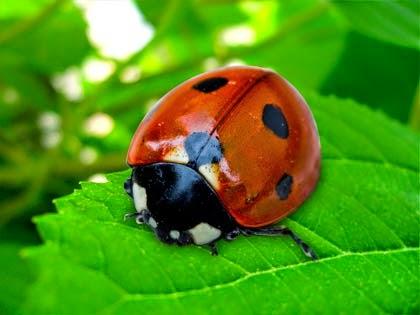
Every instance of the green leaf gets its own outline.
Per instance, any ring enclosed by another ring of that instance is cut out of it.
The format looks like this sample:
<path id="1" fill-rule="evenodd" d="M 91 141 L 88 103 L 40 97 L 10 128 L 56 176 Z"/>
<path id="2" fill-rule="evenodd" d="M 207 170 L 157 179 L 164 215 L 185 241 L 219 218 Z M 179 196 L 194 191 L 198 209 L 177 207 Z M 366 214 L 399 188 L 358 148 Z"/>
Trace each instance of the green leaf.
<path id="1" fill-rule="evenodd" d="M 334 5 L 344 14 L 355 29 L 365 34 L 381 40 L 387 41 L 398 45 L 420 49 L 420 27 L 419 23 L 420 19 L 420 5 L 418 1 L 414 0 L 407 0 L 393 1 L 389 0 L 377 1 L 351 1 L 333 0 Z"/>
<path id="2" fill-rule="evenodd" d="M 239 60 L 250 65 L 272 68 L 292 82 L 297 88 L 316 89 L 320 88 L 341 54 L 347 32 L 341 25 L 343 20 L 328 9 L 327 5 L 320 1 L 305 0 L 298 2 L 285 2 L 280 5 L 272 2 L 261 2 L 252 6 L 258 6 L 258 10 L 251 10 L 253 17 L 241 15 L 239 9 L 246 5 L 235 3 L 204 2 L 195 8 L 190 8 L 183 13 L 184 18 L 177 17 L 172 23 L 167 35 L 161 37 L 165 39 L 160 41 L 139 61 L 143 76 L 138 82 L 131 84 L 116 83 L 99 95 L 95 105 L 102 110 L 114 112 L 125 112 L 135 110 L 132 115 L 151 98 L 158 98 L 178 84 L 193 76 L 203 72 L 206 58 L 211 57 L 222 66 L 224 61 Z M 250 46 L 227 47 L 220 44 L 220 32 L 228 26 L 246 25 L 255 31 L 258 41 Z M 219 53 L 208 47 L 209 43 L 218 47 Z M 194 18 L 194 9 L 198 12 L 199 16 Z M 205 41 L 199 46 L 195 44 L 199 41 Z M 209 39 L 209 33 L 215 34 Z M 268 25 L 272 28 L 267 32 Z"/>
<path id="3" fill-rule="evenodd" d="M 21 314 L 20 308 L 25 297 L 26 292 L 33 279 L 32 271 L 29 267 L 27 261 L 23 260 L 20 254 L 23 248 L 34 243 L 35 235 L 34 231 L 29 231 L 20 225 L 16 224 L 15 225 L 0 228 L 0 287 L 3 288 L 2 293 L 0 296 L 0 314 Z"/>
<path id="4" fill-rule="evenodd" d="M 8 288 L 2 290 L 2 294 L 0 296 L 0 314 L 19 314 L 18 310 L 22 303 L 25 297 L 25 292 L 29 284 L 28 278 L 31 276 L 27 270 L 27 261 L 26 263 L 19 257 L 19 253 L 22 249 L 22 245 L 15 243 L 8 243 L 0 242 L 0 284 L 2 288 Z"/>
<path id="5" fill-rule="evenodd" d="M 139 57 L 135 57 L 145 73 L 157 73 L 164 68 L 187 62 L 200 56 L 202 58 L 213 54 L 212 35 L 211 31 L 196 10 L 192 1 L 168 1 L 163 5 L 164 10 L 159 9 L 159 24 L 156 29 L 156 32 L 151 44 L 143 51 L 139 52 Z M 143 2 L 144 6 L 148 1 Z M 154 11 L 152 9 L 149 13 Z"/>
<path id="6" fill-rule="evenodd" d="M 141 11 L 141 12 L 146 18 L 149 21 L 155 26 L 159 25 L 159 23 L 162 17 L 162 7 L 169 7 L 167 6 L 171 4 L 171 2 L 176 2 L 176 0 L 165 0 L 161 1 L 161 5 L 157 6 L 155 2 L 151 0 L 135 0 L 136 5 L 138 6 Z"/>
<path id="7" fill-rule="evenodd" d="M 23 71 L 20 69 L 9 67 L 0 61 L 0 85 L 16 91 L 16 102 L 20 102 L 24 104 L 23 108 L 16 108 L 16 105 L 13 109 L 14 111 L 23 110 L 30 108 L 45 109 L 50 109 L 53 107 L 53 103 L 51 93 L 48 88 L 42 80 L 46 79 L 33 73 Z M 2 116 L 0 119 L 5 119 Z"/>
<path id="8" fill-rule="evenodd" d="M 30 0 L 10 1 L 5 1 L 0 2 L 0 19 L 15 18 L 20 18 L 35 14 L 39 12 L 43 6 L 47 4 L 52 2 L 54 0 L 42 0 L 34 1 Z"/>
<path id="9" fill-rule="evenodd" d="M 274 69 L 300 89 L 309 89 L 318 90 L 335 65 L 342 52 L 347 32 L 346 28 L 342 27 L 342 18 L 330 11 L 324 1 L 284 1 L 279 9 L 280 19 L 279 31 L 276 36 L 260 47 L 239 54 L 239 58 L 244 60 L 249 64 Z M 266 24 L 261 23 L 262 27 Z"/>
<path id="10" fill-rule="evenodd" d="M 415 49 L 398 46 L 371 38 L 355 32 L 350 32 L 347 37 L 346 46 L 339 61 L 322 86 L 321 93 L 332 94 L 342 97 L 349 97 L 374 108 L 380 109 L 393 118 L 407 123 L 419 77 L 419 70 L 420 63 L 419 52 Z"/>
<path id="11" fill-rule="evenodd" d="M 14 38 L 5 44 L 0 46 L 0 59 L 7 59 L 6 64 L 11 63 L 31 69 L 38 73 L 46 74 L 50 74 L 64 70 L 70 66 L 79 64 L 91 49 L 86 34 L 86 24 L 79 9 L 73 4 L 68 3 L 61 7 L 53 14 L 40 21 L 32 28 Z M 20 20 L 0 21 L 0 28 L 6 32 L 8 28 L 12 28 Z"/>
<path id="12" fill-rule="evenodd" d="M 123 221 L 123 215 L 133 210 L 132 202 L 121 188 L 130 171 L 108 175 L 109 182 L 104 184 L 82 183 L 82 189 L 56 201 L 58 213 L 37 217 L 36 222 L 45 244 L 31 249 L 27 254 L 38 270 L 37 282 L 32 286 L 25 304 L 26 312 L 32 314 L 83 314 L 96 312 L 106 314 L 171 314 L 175 313 L 192 314 L 212 313 L 229 314 L 303 313 L 342 314 L 417 313 L 420 309 L 418 294 L 419 214 L 416 210 L 418 203 L 418 136 L 379 113 L 372 112 L 354 102 L 308 94 L 307 99 L 318 123 L 323 151 L 321 180 L 313 196 L 294 214 L 282 222 L 293 229 L 314 248 L 320 257 L 319 261 L 308 261 L 289 238 L 241 237 L 232 242 L 219 241 L 219 257 L 212 257 L 207 248 L 195 246 L 181 247 L 170 246 L 159 242 L 148 228 Z"/>

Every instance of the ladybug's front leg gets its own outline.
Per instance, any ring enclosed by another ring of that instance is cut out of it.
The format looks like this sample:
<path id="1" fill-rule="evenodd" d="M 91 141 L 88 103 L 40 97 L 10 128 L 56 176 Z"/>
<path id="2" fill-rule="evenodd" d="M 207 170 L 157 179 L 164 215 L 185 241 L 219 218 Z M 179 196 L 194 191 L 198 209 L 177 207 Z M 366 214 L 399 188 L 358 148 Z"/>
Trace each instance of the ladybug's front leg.
<path id="1" fill-rule="evenodd" d="M 211 254 L 213 256 L 218 256 L 218 250 L 216 244 L 216 242 L 212 242 L 208 244 L 210 248 Z"/>
<path id="2" fill-rule="evenodd" d="M 225 240 L 230 241 L 234 240 L 238 236 L 241 234 L 241 230 L 239 228 L 235 228 L 235 229 L 231 231 L 226 233 L 224 236 Z"/>
<path id="3" fill-rule="evenodd" d="M 147 210 L 145 209 L 143 210 L 125 214 L 124 217 L 124 221 L 129 220 L 127 219 L 135 218 L 137 224 L 143 224 L 145 223 L 145 219 Z"/>

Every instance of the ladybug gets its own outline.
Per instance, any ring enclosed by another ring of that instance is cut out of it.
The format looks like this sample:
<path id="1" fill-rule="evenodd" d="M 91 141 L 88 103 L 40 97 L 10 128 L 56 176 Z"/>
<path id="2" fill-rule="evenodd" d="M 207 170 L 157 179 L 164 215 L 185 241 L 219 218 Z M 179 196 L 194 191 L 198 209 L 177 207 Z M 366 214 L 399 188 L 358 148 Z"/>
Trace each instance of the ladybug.
<path id="1" fill-rule="evenodd" d="M 223 68 L 199 75 L 181 84 L 161 98 L 140 124 L 133 138 L 128 152 L 127 163 L 132 169 L 131 177 L 124 183 L 125 190 L 133 198 L 136 211 L 125 216 L 135 218 L 138 224 L 147 224 L 155 233 L 158 239 L 166 243 L 182 245 L 193 244 L 201 245 L 208 244 L 213 255 L 217 255 L 216 241 L 220 239 L 233 240 L 239 235 L 289 235 L 309 258 L 316 259 L 314 251 L 287 227 L 271 226 L 298 208 L 313 191 L 318 181 L 320 170 L 320 143 L 316 125 L 308 106 L 297 90 L 289 83 L 273 71 L 257 67 L 237 66 Z"/>

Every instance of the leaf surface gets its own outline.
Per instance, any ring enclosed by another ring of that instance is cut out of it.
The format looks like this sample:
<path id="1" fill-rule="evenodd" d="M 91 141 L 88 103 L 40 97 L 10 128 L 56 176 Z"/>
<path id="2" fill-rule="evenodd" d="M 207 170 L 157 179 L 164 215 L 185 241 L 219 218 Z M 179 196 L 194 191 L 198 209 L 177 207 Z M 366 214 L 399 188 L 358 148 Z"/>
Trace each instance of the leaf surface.
<path id="1" fill-rule="evenodd" d="M 219 257 L 212 257 L 206 247 L 191 246 L 181 248 L 160 243 L 147 228 L 122 221 L 123 215 L 133 210 L 133 205 L 121 187 L 130 171 L 108 175 L 109 182 L 105 184 L 82 183 L 82 188 L 56 201 L 58 213 L 37 217 L 36 222 L 45 244 L 28 250 L 27 254 L 38 270 L 37 282 L 31 288 L 25 307 L 27 313 L 57 314 L 61 313 L 148 314 L 190 314 L 213 313 L 227 314 L 304 313 L 309 309 L 314 313 L 333 314 L 349 314 L 414 313 L 419 311 L 418 284 L 419 243 L 418 224 L 418 136 L 382 115 L 373 112 L 353 102 L 307 94 L 307 99 L 318 123 L 323 151 L 321 180 L 314 194 L 297 212 L 282 222 L 293 229 L 314 248 L 320 257 L 319 261 L 308 261 L 289 238 L 241 237 L 232 242 L 219 241 Z"/>
<path id="2" fill-rule="evenodd" d="M 32 28 L 25 32 L 5 44 L 0 46 L 0 60 L 6 65 L 12 65 L 18 68 L 23 68 L 28 69 L 40 74 L 48 75 L 63 71 L 67 68 L 79 64 L 83 59 L 91 50 L 86 34 L 86 24 L 79 9 L 70 3 L 57 9 L 54 15 L 48 17 Z M 10 30 L 20 19 L 3 20 L 0 19 L 0 27 L 4 30 Z"/>
<path id="3" fill-rule="evenodd" d="M 380 109 L 389 116 L 403 123 L 407 122 L 419 80 L 418 71 L 420 65 L 419 52 L 415 49 L 399 46 L 363 35 L 357 32 L 350 32 L 346 39 L 346 46 L 338 62 L 325 81 L 321 89 L 321 94 L 333 94 L 345 98 L 349 97 L 376 109 Z"/>
<path id="4" fill-rule="evenodd" d="M 18 224 L 10 225 L 0 227 L 0 286 L 2 289 L 2 293 L 0 296 L 0 314 L 5 314 L 16 315 L 21 314 L 21 305 L 27 291 L 33 279 L 32 269 L 29 268 L 28 261 L 23 260 L 20 254 L 24 247 L 34 245 L 37 241 L 34 231 L 21 226 Z"/>
<path id="5" fill-rule="evenodd" d="M 419 39 L 420 33 L 420 28 L 419 24 L 420 16 L 420 5 L 418 1 L 412 0 L 407 0 L 393 1 L 389 0 L 379 1 L 350 1 L 332 0 L 336 7 L 344 14 L 355 29 L 367 35 L 402 46 L 410 47 L 420 49 L 420 43 Z"/>

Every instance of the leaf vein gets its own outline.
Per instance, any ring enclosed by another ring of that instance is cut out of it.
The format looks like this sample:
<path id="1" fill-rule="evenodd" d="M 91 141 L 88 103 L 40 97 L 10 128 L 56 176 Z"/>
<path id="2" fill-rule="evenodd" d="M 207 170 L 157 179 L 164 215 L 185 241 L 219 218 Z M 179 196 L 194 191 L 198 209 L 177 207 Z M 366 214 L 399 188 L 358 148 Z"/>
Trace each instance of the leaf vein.
<path id="1" fill-rule="evenodd" d="M 419 252 L 419 248 L 413 247 L 404 248 L 382 251 L 378 250 L 358 253 L 354 252 L 350 253 L 346 253 L 327 258 L 323 258 L 316 261 L 309 261 L 283 266 L 276 267 L 260 271 L 256 271 L 240 277 L 231 281 L 211 286 L 192 289 L 168 293 L 129 294 L 128 299 L 135 299 L 155 298 L 157 299 L 170 297 L 175 298 L 190 294 L 205 292 L 209 290 L 221 289 L 232 286 L 247 280 L 247 279 L 284 270 L 295 270 L 295 269 L 306 265 L 324 263 L 340 259 L 345 257 L 383 255 L 390 255 L 398 253 L 411 252 Z"/>
<path id="2" fill-rule="evenodd" d="M 345 197 L 351 200 L 352 200 L 361 206 L 361 209 L 363 209 L 367 212 L 371 214 L 377 221 L 378 222 L 387 228 L 387 229 L 394 238 L 399 242 L 402 247 L 406 247 L 406 245 L 403 241 L 387 223 L 375 213 L 369 208 L 365 205 L 361 203 L 358 199 L 353 196 L 349 195 L 346 193 L 333 187 L 334 186 L 329 186 L 331 190 L 335 191 Z M 367 230 L 366 226 L 365 229 L 367 232 L 373 243 L 376 245 L 376 243 L 374 239 L 371 235 L 368 228 Z"/>

